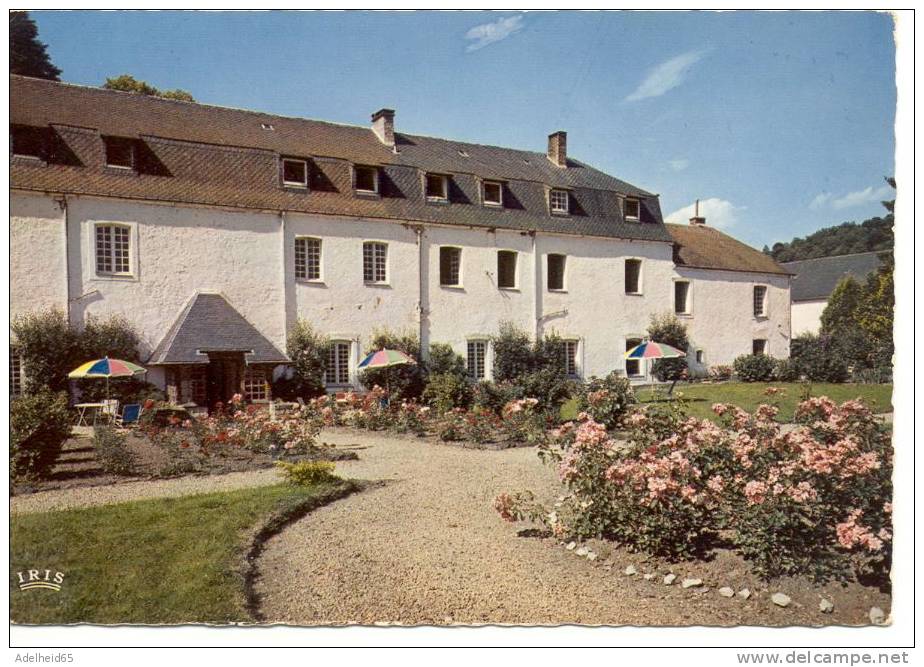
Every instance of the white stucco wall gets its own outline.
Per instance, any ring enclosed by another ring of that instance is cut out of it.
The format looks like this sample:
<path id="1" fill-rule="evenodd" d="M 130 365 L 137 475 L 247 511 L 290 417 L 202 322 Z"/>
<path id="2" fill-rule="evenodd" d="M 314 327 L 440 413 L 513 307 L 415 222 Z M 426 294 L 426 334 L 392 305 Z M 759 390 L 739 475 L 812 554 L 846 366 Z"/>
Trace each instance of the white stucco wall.
<path id="1" fill-rule="evenodd" d="M 65 211 L 52 197 L 11 192 L 10 203 L 10 316 L 12 317 L 51 307 L 57 307 L 66 312 L 67 304 L 67 293 L 65 223 Z"/>
<path id="2" fill-rule="evenodd" d="M 807 333 L 816 334 L 820 331 L 821 325 L 821 316 L 827 304 L 827 299 L 797 302 L 793 302 L 791 311 L 793 336 L 798 336 Z"/>
<path id="3" fill-rule="evenodd" d="M 789 276 L 683 268 L 677 267 L 677 278 L 691 281 L 692 310 L 690 315 L 679 316 L 687 325 L 692 360 L 697 348 L 704 351 L 704 364 L 700 370 L 719 364 L 731 364 L 738 355 L 751 354 L 753 339 L 767 339 L 769 355 L 784 359 L 789 356 L 790 324 Z M 755 317 L 753 313 L 753 289 L 755 285 L 767 285 L 767 317 Z M 673 307 L 673 291 L 669 300 Z"/>

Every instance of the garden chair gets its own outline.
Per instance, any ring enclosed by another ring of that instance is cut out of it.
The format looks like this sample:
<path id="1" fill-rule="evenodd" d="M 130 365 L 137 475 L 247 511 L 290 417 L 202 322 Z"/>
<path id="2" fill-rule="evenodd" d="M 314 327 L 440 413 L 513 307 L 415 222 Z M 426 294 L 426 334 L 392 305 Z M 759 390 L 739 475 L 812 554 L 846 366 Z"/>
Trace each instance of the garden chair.
<path id="1" fill-rule="evenodd" d="M 138 423 L 142 410 L 141 404 L 129 404 L 124 406 L 121 415 L 116 414 L 113 418 L 113 422 L 117 427 L 124 428 L 132 426 Z"/>
<path id="2" fill-rule="evenodd" d="M 118 415 L 119 409 L 119 400 L 115 399 L 106 399 L 99 402 L 103 405 L 103 407 L 100 412 L 108 421 L 113 422 Z"/>

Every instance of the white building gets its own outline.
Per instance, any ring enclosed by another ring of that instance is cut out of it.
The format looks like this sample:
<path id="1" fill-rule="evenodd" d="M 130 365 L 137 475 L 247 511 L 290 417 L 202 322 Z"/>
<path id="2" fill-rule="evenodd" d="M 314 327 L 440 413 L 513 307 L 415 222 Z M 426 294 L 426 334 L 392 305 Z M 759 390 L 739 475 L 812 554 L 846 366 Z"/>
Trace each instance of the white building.
<path id="1" fill-rule="evenodd" d="M 391 110 L 377 111 L 369 128 L 290 118 L 11 76 L 11 315 L 57 305 L 77 324 L 90 315 L 122 314 L 135 324 L 143 338 L 142 361 L 152 369 L 149 377 L 179 400 L 212 401 L 242 387 L 252 400 L 267 397 L 267 380 L 284 359 L 286 333 L 300 317 L 334 340 L 328 377 L 330 387 L 357 386 L 356 366 L 375 328 L 417 332 L 426 351 L 428 343 L 446 342 L 467 359 L 473 376 L 491 377 L 492 337 L 506 319 L 537 336 L 555 331 L 565 339 L 566 365 L 577 376 L 603 375 L 615 369 L 645 381 L 647 368 L 623 360 L 623 352 L 644 337 L 651 315 L 673 310 L 689 324 L 691 361 L 702 369 L 757 350 L 779 357 L 789 356 L 789 274 L 766 256 L 695 219 L 688 225 L 664 225 L 657 196 L 568 157 L 565 132 L 551 134 L 545 154 L 398 133 Z"/>

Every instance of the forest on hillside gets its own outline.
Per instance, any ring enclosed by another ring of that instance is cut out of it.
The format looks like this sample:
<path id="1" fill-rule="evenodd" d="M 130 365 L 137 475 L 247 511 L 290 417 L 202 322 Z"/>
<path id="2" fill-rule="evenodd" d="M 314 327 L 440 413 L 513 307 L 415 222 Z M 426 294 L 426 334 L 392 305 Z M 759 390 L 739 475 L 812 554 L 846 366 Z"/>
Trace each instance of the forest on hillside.
<path id="1" fill-rule="evenodd" d="M 890 213 L 883 217 L 874 217 L 866 220 L 861 223 L 849 222 L 821 229 L 803 238 L 797 237 L 786 243 L 779 242 L 770 247 L 764 246 L 763 252 L 771 256 L 778 262 L 785 262 L 829 256 L 835 256 L 873 251 L 890 250 L 894 248 L 894 236 L 892 228 L 894 224 L 894 216 Z"/>

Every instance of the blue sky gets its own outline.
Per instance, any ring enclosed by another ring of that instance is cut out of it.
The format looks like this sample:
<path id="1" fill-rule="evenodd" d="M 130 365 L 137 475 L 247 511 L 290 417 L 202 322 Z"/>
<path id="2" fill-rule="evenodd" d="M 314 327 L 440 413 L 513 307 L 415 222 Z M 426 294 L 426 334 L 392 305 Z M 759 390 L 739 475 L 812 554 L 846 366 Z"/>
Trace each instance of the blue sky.
<path id="1" fill-rule="evenodd" d="M 660 195 L 664 214 L 684 222 L 696 197 L 709 222 L 758 247 L 830 225 L 884 214 L 879 199 L 892 198 L 882 179 L 894 172 L 894 49 L 890 16 L 866 12 L 648 12 L 632 13 L 566 12 L 326 12 L 322 13 L 36 12 L 32 14 L 64 81 L 98 86 L 108 77 L 128 72 L 161 88 L 184 88 L 202 102 L 364 125 L 372 111 L 384 106 L 395 107 L 397 131 L 543 151 L 549 132 L 567 129 L 570 155 Z"/>

